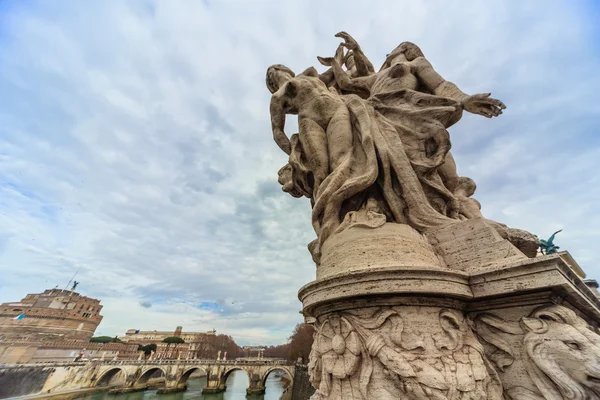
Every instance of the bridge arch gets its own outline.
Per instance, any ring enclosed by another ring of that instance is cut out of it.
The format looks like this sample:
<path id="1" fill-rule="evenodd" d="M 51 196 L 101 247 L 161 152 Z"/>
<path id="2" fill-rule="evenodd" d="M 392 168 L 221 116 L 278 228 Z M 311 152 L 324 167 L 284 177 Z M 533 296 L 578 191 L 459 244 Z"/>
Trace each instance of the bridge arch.
<path id="1" fill-rule="evenodd" d="M 178 381 L 178 386 L 184 384 L 186 384 L 188 380 L 193 373 L 197 371 L 201 371 L 207 374 L 207 372 L 206 368 L 197 366 L 195 366 L 186 370 Z"/>
<path id="2" fill-rule="evenodd" d="M 227 380 L 231 374 L 233 372 L 237 370 L 244 371 L 248 379 L 248 385 L 252 384 L 251 383 L 251 377 L 252 379 L 250 372 L 244 368 L 239 366 L 233 366 L 232 368 L 228 369 L 225 370 L 222 375 L 221 380 L 224 385 L 226 384 Z"/>
<path id="3" fill-rule="evenodd" d="M 143 371 L 142 373 L 136 381 L 135 383 L 136 387 L 137 385 L 146 384 L 153 375 L 158 371 L 162 372 L 162 376 L 166 378 L 166 374 L 164 370 L 160 367 L 150 367 Z"/>
<path id="4" fill-rule="evenodd" d="M 95 382 L 94 386 L 107 386 L 113 384 L 122 384 L 126 382 L 127 378 L 127 373 L 124 368 L 117 367 L 113 367 L 105 371 Z"/>
<path id="5" fill-rule="evenodd" d="M 290 369 L 283 365 L 278 365 L 270 368 L 265 371 L 261 379 L 262 387 L 266 387 L 266 382 L 269 375 L 274 371 L 283 371 L 287 376 L 290 381 L 290 385 L 293 381 L 294 376 Z"/>

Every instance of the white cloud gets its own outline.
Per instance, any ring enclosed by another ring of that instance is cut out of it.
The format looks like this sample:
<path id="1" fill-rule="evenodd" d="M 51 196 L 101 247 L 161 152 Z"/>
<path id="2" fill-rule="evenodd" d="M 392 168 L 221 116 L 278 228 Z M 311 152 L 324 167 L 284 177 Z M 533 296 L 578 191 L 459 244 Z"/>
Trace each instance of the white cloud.
<path id="1" fill-rule="evenodd" d="M 296 290 L 314 278 L 314 267 L 305 246 L 312 238 L 309 204 L 282 194 L 276 181 L 277 171 L 286 160 L 271 138 L 264 74 L 270 63 L 285 63 L 297 71 L 316 64 L 316 55 L 330 55 L 338 44 L 335 33 L 345 29 L 357 38 L 376 66 L 402 40 L 417 42 L 440 73 L 468 92 L 491 92 L 508 105 L 507 112 L 495 121 L 468 115 L 451 130 L 459 171 L 479 182 L 478 197 L 487 216 L 544 236 L 562 226 L 557 242 L 572 253 L 592 277 L 600 278 L 595 244 L 600 238 L 600 220 L 597 215 L 599 142 L 594 128 L 600 121 L 600 107 L 595 97 L 600 87 L 597 45 L 591 34 L 584 4 L 542 1 L 489 3 L 409 2 L 325 2 L 75 1 L 51 7 L 41 2 L 28 2 L 5 9 L 0 26 L 0 201 L 0 301 L 17 300 L 27 293 L 65 284 L 78 267 L 81 293 L 103 299 L 105 318 L 98 331 L 108 335 L 121 334 L 128 328 L 217 330 L 234 336 L 240 343 L 275 343 L 284 341 L 300 318 Z"/>

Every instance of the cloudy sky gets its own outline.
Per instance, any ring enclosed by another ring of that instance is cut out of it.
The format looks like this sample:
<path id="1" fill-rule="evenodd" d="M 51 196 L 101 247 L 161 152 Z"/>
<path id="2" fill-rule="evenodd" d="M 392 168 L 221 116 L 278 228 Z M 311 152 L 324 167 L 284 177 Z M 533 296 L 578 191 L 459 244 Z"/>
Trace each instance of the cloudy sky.
<path id="1" fill-rule="evenodd" d="M 19 300 L 27 293 L 65 286 L 76 270 L 81 294 L 102 299 L 104 320 L 96 333 L 106 335 L 123 334 L 128 328 L 170 330 L 181 324 L 185 330 L 215 330 L 232 335 L 239 344 L 275 344 L 284 342 L 301 318 L 297 289 L 315 277 L 315 269 L 305 245 L 313 239 L 308 200 L 293 199 L 280 190 L 276 172 L 287 160 L 272 140 L 264 75 L 268 65 L 282 62 L 298 72 L 317 64 L 316 55 L 331 55 L 340 41 L 332 35 L 343 29 L 353 34 L 376 66 L 403 40 L 417 42 L 439 73 L 469 93 L 490 92 L 508 105 L 505 114 L 493 120 L 467 114 L 450 132 L 460 174 L 474 178 L 485 216 L 545 236 L 562 227 L 557 243 L 572 254 L 592 278 L 600 279 L 600 128 L 600 54 L 599 9 L 595 1 L 380 1 L 104 1 L 0 1 L 0 302 Z M 296 132 L 291 120 L 287 131 Z"/>

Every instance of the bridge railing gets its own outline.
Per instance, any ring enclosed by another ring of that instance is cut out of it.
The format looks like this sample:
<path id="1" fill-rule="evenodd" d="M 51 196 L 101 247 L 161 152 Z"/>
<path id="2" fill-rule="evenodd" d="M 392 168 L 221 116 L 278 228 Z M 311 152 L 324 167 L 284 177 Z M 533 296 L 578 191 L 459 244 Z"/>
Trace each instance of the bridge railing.
<path id="1" fill-rule="evenodd" d="M 171 359 L 157 359 L 155 360 L 106 360 L 102 362 L 103 364 L 116 365 L 146 365 L 144 364 L 153 365 L 157 364 L 164 365 L 187 364 L 216 365 L 291 365 L 290 363 L 284 360 L 237 360 L 191 359 L 169 360 Z"/>
<path id="2" fill-rule="evenodd" d="M 294 365 L 284 360 L 225 360 L 203 359 L 182 359 L 178 360 L 162 359 L 155 360 L 98 360 L 80 361 L 76 362 L 72 361 L 66 361 L 52 362 L 48 361 L 26 364 L 0 364 L 0 368 L 15 368 L 38 367 L 80 366 L 86 365 L 90 363 L 100 363 L 104 365 L 176 365 L 180 364 L 209 365 Z"/>

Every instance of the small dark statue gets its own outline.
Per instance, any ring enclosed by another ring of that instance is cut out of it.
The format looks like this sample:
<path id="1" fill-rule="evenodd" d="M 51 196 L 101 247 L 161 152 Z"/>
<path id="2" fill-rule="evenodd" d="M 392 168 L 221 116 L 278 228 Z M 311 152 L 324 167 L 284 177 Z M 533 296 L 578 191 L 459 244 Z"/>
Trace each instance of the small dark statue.
<path id="1" fill-rule="evenodd" d="M 541 253 L 547 255 L 556 253 L 557 251 L 560 247 L 554 244 L 553 242 L 556 234 L 562 231 L 562 229 L 561 229 L 552 234 L 548 240 L 546 240 L 540 239 L 540 249 Z"/>

